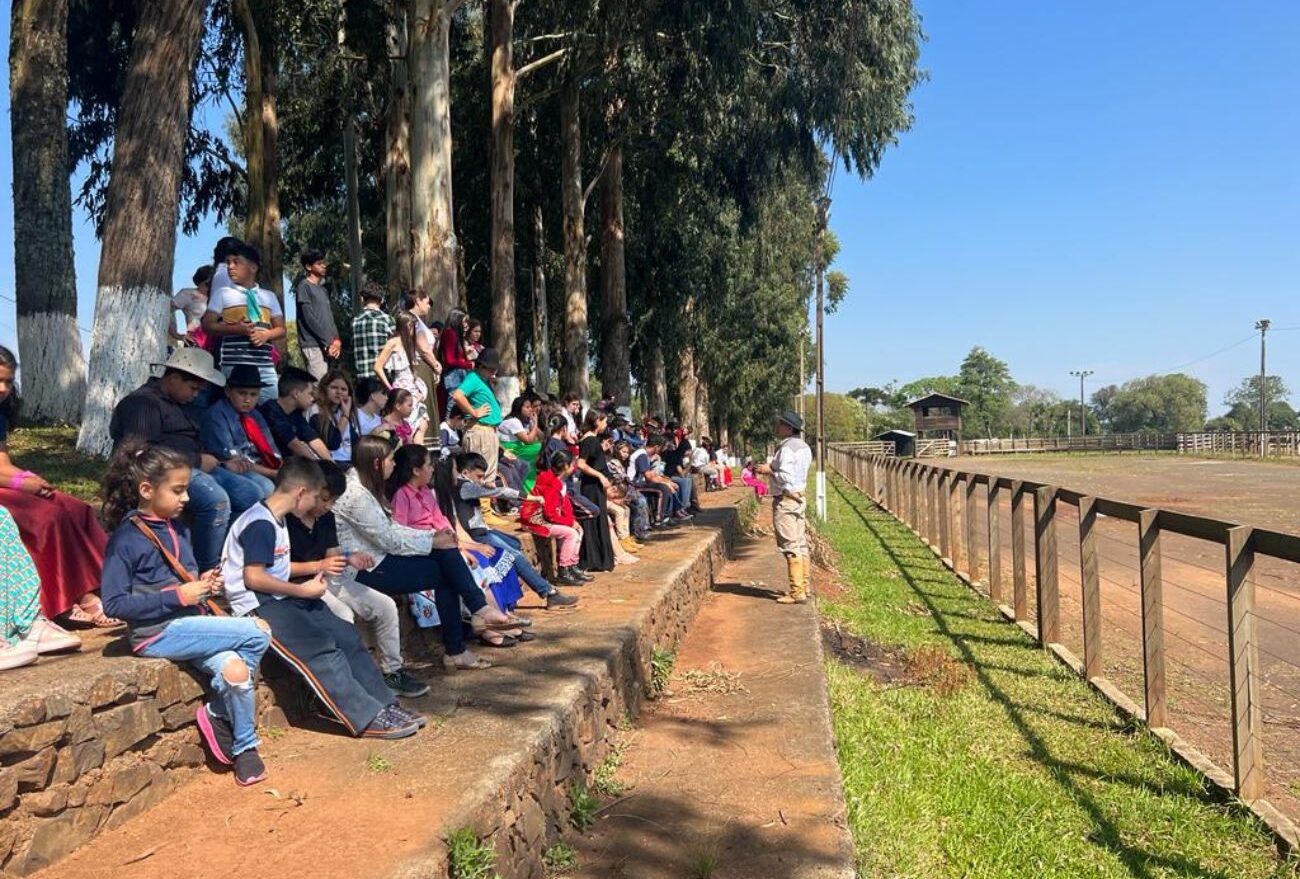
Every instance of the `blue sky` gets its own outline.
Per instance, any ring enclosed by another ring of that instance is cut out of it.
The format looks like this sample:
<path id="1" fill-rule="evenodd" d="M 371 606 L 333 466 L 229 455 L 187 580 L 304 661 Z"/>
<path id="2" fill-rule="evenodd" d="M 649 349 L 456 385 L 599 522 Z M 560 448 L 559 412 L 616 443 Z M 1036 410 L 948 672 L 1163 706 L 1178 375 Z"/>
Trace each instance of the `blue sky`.
<path id="1" fill-rule="evenodd" d="M 1095 369 L 1090 387 L 1181 367 L 1209 384 L 1212 414 L 1229 388 L 1259 367 L 1253 322 L 1265 316 L 1278 328 L 1300 327 L 1300 116 L 1294 98 L 1300 79 L 1300 4 L 1294 1 L 1116 0 L 917 0 L 928 37 L 922 60 L 931 78 L 915 93 L 916 124 L 888 154 L 874 179 L 862 183 L 841 171 L 836 178 L 831 223 L 843 246 L 837 266 L 851 278 L 851 296 L 827 323 L 828 389 L 836 390 L 955 371 L 968 349 L 980 344 L 1008 362 L 1017 380 L 1077 395 L 1069 369 Z M 99 248 L 84 217 L 74 227 L 81 323 L 90 326 Z M 1270 368 L 1300 393 L 1300 330 L 1281 330 L 1270 337 Z M 210 222 L 196 238 L 177 242 L 176 286 L 207 258 L 218 232 Z M 14 344 L 12 264 L 0 261 L 0 344 Z M 7 124 L 0 127 L 0 187 L 11 192 L 12 170 Z M 0 212 L 0 235 L 12 240 L 12 209 Z M 8 16 L 0 16 L 0 45 L 8 45 Z"/>

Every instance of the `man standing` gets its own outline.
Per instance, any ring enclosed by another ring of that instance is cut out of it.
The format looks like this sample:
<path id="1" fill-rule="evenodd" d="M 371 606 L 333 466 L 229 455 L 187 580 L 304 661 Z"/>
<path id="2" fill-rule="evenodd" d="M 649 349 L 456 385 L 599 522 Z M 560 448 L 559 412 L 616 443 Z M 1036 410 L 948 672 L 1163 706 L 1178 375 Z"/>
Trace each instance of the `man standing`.
<path id="1" fill-rule="evenodd" d="M 380 351 L 394 331 L 395 323 L 392 317 L 383 310 L 385 295 L 383 288 L 374 282 L 370 282 L 363 289 L 360 296 L 363 306 L 352 320 L 352 344 L 356 376 L 365 376 L 373 374 L 375 361 Z"/>
<path id="2" fill-rule="evenodd" d="M 226 377 L 214 368 L 212 355 L 198 347 L 186 347 L 177 350 L 163 366 L 162 378 L 152 378 L 144 385 L 121 400 L 113 411 L 109 431 L 115 447 L 127 439 L 136 438 L 150 444 L 172 449 L 186 456 L 192 465 L 187 510 L 193 517 L 192 535 L 195 554 L 200 570 L 211 570 L 219 565 L 222 547 L 230 521 L 231 502 L 228 494 L 214 475 L 220 465 L 215 456 L 203 452 L 200 440 L 200 427 L 189 407 L 208 384 L 224 387 Z"/>
<path id="3" fill-rule="evenodd" d="M 492 389 L 492 383 L 499 366 L 499 354 L 495 349 L 485 348 L 479 354 L 474 367 L 451 394 L 452 404 L 465 414 L 470 421 L 461 439 L 462 450 L 476 452 L 483 456 L 487 464 L 484 481 L 493 485 L 497 473 L 500 448 L 497 429 L 502 419 L 500 405 Z"/>
<path id="4" fill-rule="evenodd" d="M 780 442 L 770 464 L 759 465 L 759 472 L 770 475 L 774 502 L 773 515 L 774 530 L 778 548 L 786 556 L 790 589 L 788 594 L 780 596 L 777 601 L 784 604 L 804 603 L 808 596 L 809 570 L 809 551 L 806 533 L 806 502 L 804 493 L 812 457 L 811 449 L 802 438 L 803 420 L 795 413 L 787 410 L 776 420 L 775 431 Z"/>
<path id="5" fill-rule="evenodd" d="M 299 346 L 311 375 L 318 380 L 326 376 L 331 362 L 337 360 L 341 352 L 341 340 L 334 321 L 328 293 L 322 285 L 328 266 L 323 253 L 316 250 L 307 250 L 300 256 L 304 275 L 295 287 L 296 315 Z"/>

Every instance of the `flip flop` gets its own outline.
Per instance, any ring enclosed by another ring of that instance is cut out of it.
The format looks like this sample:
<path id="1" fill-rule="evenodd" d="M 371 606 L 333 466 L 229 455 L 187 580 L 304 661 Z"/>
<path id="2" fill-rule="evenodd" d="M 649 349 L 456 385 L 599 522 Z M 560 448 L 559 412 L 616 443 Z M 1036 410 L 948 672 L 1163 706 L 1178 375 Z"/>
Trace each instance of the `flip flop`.
<path id="1" fill-rule="evenodd" d="M 462 664 L 449 657 L 444 656 L 444 665 L 449 669 L 455 671 L 485 670 L 493 667 L 493 663 L 480 657 L 475 657 L 475 661 L 471 664 Z"/>

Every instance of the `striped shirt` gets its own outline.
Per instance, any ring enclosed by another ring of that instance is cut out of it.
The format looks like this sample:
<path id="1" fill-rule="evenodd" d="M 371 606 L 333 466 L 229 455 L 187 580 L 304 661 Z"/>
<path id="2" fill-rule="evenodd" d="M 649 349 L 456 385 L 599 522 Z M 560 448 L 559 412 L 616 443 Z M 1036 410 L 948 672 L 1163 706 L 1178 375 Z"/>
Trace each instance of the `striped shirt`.
<path id="1" fill-rule="evenodd" d="M 273 318 L 283 316 L 278 300 L 274 294 L 259 287 L 248 289 L 232 284 L 216 291 L 209 299 L 208 310 L 219 315 L 224 324 L 237 324 L 249 319 L 258 329 L 271 329 Z M 222 367 L 244 364 L 260 367 L 273 367 L 272 344 L 254 345 L 246 335 L 221 336 L 220 359 Z M 255 314 L 249 303 L 254 301 L 257 307 Z"/>

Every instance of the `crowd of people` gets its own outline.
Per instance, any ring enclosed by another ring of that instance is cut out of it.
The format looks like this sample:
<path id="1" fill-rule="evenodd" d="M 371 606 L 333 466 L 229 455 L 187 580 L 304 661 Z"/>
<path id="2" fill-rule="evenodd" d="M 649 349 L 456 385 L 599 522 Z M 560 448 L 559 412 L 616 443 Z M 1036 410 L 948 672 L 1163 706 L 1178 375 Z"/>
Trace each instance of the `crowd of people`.
<path id="1" fill-rule="evenodd" d="M 577 393 L 558 397 L 527 389 L 503 408 L 494 391 L 500 357 L 482 341 L 482 326 L 457 309 L 438 321 L 423 290 L 405 292 L 391 313 L 382 288 L 367 286 L 351 325 L 351 350 L 345 350 L 323 282 L 328 266 L 319 251 L 302 254 L 303 277 L 294 290 L 304 370 L 285 362 L 285 319 L 275 295 L 257 286 L 259 254 L 237 239 L 222 239 L 213 260 L 174 301 L 184 320 L 171 330 L 173 349 L 154 377 L 116 403 L 109 427 L 114 450 L 103 481 L 99 511 L 13 464 L 4 443 L 14 416 L 16 359 L 0 346 L 0 669 L 26 665 L 42 654 L 77 650 L 81 639 L 70 628 L 126 626 L 134 653 L 190 664 L 209 682 L 212 696 L 195 717 L 206 746 L 246 786 L 267 776 L 257 750 L 253 681 L 268 650 L 304 679 L 326 711 L 350 735 L 391 739 L 414 735 L 427 720 L 401 703 L 429 690 L 403 663 L 400 607 L 421 627 L 438 627 L 449 671 L 484 670 L 493 665 L 482 653 L 534 641 L 533 620 L 518 611 L 524 588 L 534 591 L 547 611 L 577 608 L 575 589 L 619 565 L 632 565 L 652 532 L 689 522 L 699 508 L 695 476 L 711 491 L 730 485 L 732 462 L 727 447 L 691 439 L 689 427 L 603 401 L 586 409 Z M 522 542 L 529 533 L 555 552 L 550 579 L 535 567 Z M 369 630 L 373 656 L 357 627 Z"/>

